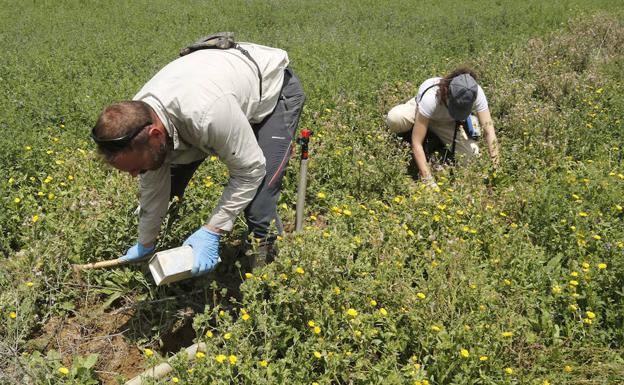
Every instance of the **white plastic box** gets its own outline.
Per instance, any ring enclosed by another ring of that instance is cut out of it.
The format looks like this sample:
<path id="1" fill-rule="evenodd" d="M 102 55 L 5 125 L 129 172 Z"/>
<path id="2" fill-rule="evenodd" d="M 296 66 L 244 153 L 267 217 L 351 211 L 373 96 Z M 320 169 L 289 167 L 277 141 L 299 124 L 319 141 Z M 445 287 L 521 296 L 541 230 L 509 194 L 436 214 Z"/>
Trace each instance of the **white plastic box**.
<path id="1" fill-rule="evenodd" d="M 158 286 L 192 277 L 191 271 L 193 264 L 193 249 L 187 245 L 155 253 L 149 262 L 149 267 L 155 282 Z"/>

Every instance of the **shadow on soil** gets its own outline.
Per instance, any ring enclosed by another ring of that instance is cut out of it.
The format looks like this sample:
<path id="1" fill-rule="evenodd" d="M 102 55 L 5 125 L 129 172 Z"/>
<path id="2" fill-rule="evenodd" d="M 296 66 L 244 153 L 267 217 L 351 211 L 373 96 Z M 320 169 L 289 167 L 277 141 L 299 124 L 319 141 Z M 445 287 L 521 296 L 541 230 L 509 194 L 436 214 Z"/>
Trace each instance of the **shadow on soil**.
<path id="1" fill-rule="evenodd" d="M 240 289 L 245 271 L 241 266 L 239 245 L 229 245 L 222 246 L 221 255 L 222 261 L 214 272 L 205 276 L 173 283 L 163 288 L 157 289 L 157 299 L 141 301 L 125 298 L 115 301 L 109 309 L 103 310 L 100 298 L 92 303 L 81 304 L 72 314 L 52 317 L 33 335 L 29 344 L 29 350 L 49 351 L 53 349 L 61 353 L 66 360 L 65 364 L 71 366 L 71 356 L 78 355 L 99 354 L 95 370 L 102 384 L 117 384 L 134 377 L 147 368 L 144 354 L 139 347 L 149 347 L 164 357 L 169 356 L 193 344 L 197 336 L 193 326 L 193 319 L 196 314 L 201 313 L 208 307 L 219 306 L 226 309 L 235 309 L 242 297 Z M 145 266 L 140 266 L 144 274 L 151 275 Z"/>

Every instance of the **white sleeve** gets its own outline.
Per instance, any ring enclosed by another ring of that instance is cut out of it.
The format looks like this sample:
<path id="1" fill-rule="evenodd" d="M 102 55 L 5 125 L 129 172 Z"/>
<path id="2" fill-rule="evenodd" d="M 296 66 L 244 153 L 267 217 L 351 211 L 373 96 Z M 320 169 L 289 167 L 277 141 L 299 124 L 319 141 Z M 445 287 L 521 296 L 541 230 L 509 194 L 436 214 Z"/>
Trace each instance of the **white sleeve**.
<path id="1" fill-rule="evenodd" d="M 205 113 L 199 125 L 194 127 L 198 132 L 200 147 L 205 151 L 214 151 L 228 168 L 230 178 L 217 205 L 213 211 L 208 224 L 226 231 L 230 231 L 238 214 L 243 211 L 253 198 L 266 173 L 265 159 L 254 135 L 253 130 L 240 107 L 232 95 L 226 95 L 217 100 Z"/>
<path id="2" fill-rule="evenodd" d="M 138 241 L 143 244 L 148 244 L 155 240 L 159 233 L 162 222 L 166 214 L 167 210 L 171 187 L 169 162 L 165 162 L 162 167 L 156 170 L 146 172 L 139 177 L 140 204 L 138 234 Z"/>
<path id="3" fill-rule="evenodd" d="M 488 109 L 488 103 L 485 95 L 483 90 L 480 85 L 478 88 L 477 98 L 475 102 L 474 107 L 476 112 L 480 112 L 484 111 Z"/>
<path id="4" fill-rule="evenodd" d="M 437 102 L 436 93 L 437 89 L 433 89 L 426 92 L 418 103 L 418 111 L 424 116 L 430 119 L 435 111 Z"/>

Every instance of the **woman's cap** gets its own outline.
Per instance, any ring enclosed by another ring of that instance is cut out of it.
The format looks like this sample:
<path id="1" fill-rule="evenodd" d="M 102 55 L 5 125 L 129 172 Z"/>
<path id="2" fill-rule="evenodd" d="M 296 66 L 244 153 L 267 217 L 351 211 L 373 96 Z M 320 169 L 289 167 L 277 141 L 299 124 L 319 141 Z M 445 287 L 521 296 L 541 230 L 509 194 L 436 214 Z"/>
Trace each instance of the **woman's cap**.
<path id="1" fill-rule="evenodd" d="M 469 116 L 476 98 L 477 98 L 478 86 L 474 78 L 468 74 L 461 74 L 451 79 L 448 89 L 448 109 L 452 118 L 458 121 L 463 121 Z"/>

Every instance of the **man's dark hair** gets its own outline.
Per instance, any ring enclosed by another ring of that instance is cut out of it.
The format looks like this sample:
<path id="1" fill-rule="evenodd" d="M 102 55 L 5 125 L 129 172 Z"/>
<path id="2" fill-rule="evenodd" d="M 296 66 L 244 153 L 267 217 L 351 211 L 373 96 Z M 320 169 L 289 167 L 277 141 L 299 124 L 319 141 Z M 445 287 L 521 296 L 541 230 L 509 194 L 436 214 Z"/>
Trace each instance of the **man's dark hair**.
<path id="1" fill-rule="evenodd" d="M 97 138 L 103 140 L 123 137 L 131 133 L 141 127 L 144 127 L 152 122 L 152 109 L 148 104 L 142 101 L 123 101 L 107 106 L 101 113 L 92 132 Z M 97 144 L 97 148 L 98 152 L 106 161 L 110 163 L 114 157 L 122 151 L 145 148 L 149 137 L 147 130 L 143 130 L 123 148 L 114 148 L 101 144 Z"/>
<path id="2" fill-rule="evenodd" d="M 460 66 L 444 77 L 440 81 L 438 84 L 438 89 L 437 94 L 438 100 L 442 101 L 446 105 L 448 101 L 448 87 L 451 80 L 455 77 L 462 74 L 469 74 L 477 82 L 477 77 L 473 70 L 466 66 Z"/>

